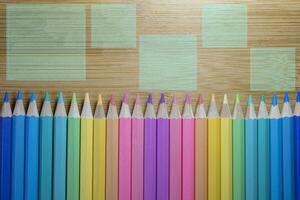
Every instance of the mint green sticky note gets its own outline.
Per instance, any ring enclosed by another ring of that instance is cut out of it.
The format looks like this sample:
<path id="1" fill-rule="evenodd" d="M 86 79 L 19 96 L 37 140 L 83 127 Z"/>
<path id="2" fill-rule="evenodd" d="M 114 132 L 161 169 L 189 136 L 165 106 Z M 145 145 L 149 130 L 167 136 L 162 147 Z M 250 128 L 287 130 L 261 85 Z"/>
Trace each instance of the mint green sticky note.
<path id="1" fill-rule="evenodd" d="M 136 4 L 96 4 L 91 6 L 91 44 L 92 48 L 136 48 Z"/>
<path id="2" fill-rule="evenodd" d="M 295 56 L 296 52 L 295 48 L 252 48 L 251 51 L 251 90 L 258 91 L 291 91 L 295 89 Z"/>
<path id="3" fill-rule="evenodd" d="M 6 76 L 8 80 L 85 80 L 86 76 L 85 66 L 86 62 L 85 54 L 86 48 L 86 29 L 85 6 L 78 4 L 8 4 L 6 12 L 6 28 L 7 62 L 7 72 Z"/>
<path id="4" fill-rule="evenodd" d="M 202 46 L 205 48 L 243 48 L 247 47 L 248 28 L 247 19 L 247 4 L 231 4 L 210 4 L 204 5 L 203 9 L 202 20 Z"/>
<path id="5" fill-rule="evenodd" d="M 139 48 L 139 88 L 142 90 L 197 90 L 197 37 L 193 35 L 145 35 L 140 37 Z"/>

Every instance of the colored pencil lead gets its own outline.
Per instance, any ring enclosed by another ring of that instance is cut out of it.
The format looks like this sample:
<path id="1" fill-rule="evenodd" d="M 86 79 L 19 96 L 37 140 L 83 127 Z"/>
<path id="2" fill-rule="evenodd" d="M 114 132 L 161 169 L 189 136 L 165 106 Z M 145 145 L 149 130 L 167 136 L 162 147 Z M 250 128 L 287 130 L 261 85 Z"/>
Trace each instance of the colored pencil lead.
<path id="1" fill-rule="evenodd" d="M 174 95 L 173 98 L 173 104 L 178 104 L 178 99 L 176 95 Z"/>
<path id="2" fill-rule="evenodd" d="M 59 92 L 58 101 L 58 103 L 61 103 L 59 104 L 64 103 L 63 98 L 63 93 L 61 92 Z"/>
<path id="3" fill-rule="evenodd" d="M 112 94 L 110 101 L 110 104 L 115 105 L 115 98 Z"/>
<path id="4" fill-rule="evenodd" d="M 288 93 L 285 93 L 284 98 L 284 103 L 285 103 L 289 102 L 289 98 Z"/>
<path id="5" fill-rule="evenodd" d="M 189 95 L 186 95 L 185 102 L 187 104 L 191 104 L 191 100 Z"/>
<path id="6" fill-rule="evenodd" d="M 299 102 L 300 102 L 300 92 L 297 92 L 297 96 L 296 101 Z"/>
<path id="7" fill-rule="evenodd" d="M 31 93 L 30 102 L 32 102 L 36 100 L 36 97 L 35 92 L 33 92 Z"/>
<path id="8" fill-rule="evenodd" d="M 161 94 L 160 100 L 160 104 L 165 103 L 165 95 L 163 94 Z"/>
<path id="9" fill-rule="evenodd" d="M 73 92 L 72 97 L 71 103 L 73 104 L 77 104 L 77 102 L 76 93 L 74 93 Z"/>
<path id="10" fill-rule="evenodd" d="M 103 105 L 102 99 L 102 95 L 100 93 L 98 96 L 97 105 Z"/>
<path id="11" fill-rule="evenodd" d="M 19 100 L 23 99 L 22 98 L 22 93 L 20 89 L 19 88 L 16 99 Z"/>
<path id="12" fill-rule="evenodd" d="M 126 93 L 123 97 L 123 103 L 124 103 L 128 104 L 128 94 Z"/>
<path id="13" fill-rule="evenodd" d="M 273 95 L 272 100 L 272 106 L 277 106 L 277 96 L 275 95 Z"/>
<path id="14" fill-rule="evenodd" d="M 4 96 L 4 101 L 5 103 L 9 102 L 9 96 L 7 91 L 5 91 Z"/>

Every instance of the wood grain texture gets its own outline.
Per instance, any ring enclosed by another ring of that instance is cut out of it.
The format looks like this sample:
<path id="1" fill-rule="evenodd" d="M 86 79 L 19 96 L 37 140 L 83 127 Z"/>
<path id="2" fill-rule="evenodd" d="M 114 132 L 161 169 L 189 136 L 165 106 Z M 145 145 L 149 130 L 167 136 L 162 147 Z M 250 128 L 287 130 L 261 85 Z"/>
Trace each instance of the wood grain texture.
<path id="1" fill-rule="evenodd" d="M 155 105 L 157 105 L 160 91 L 140 91 L 138 86 L 139 62 L 139 35 L 144 34 L 196 34 L 198 39 L 198 90 L 190 93 L 194 104 L 199 93 L 203 94 L 208 104 L 211 92 L 216 93 L 219 107 L 223 93 L 228 93 L 232 107 L 235 93 L 240 93 L 242 104 L 245 105 L 248 93 L 253 95 L 256 106 L 258 106 L 259 95 L 266 95 L 267 103 L 270 103 L 272 92 L 250 92 L 250 48 L 259 47 L 296 47 L 296 89 L 300 89 L 300 55 L 299 51 L 300 43 L 300 0 L 279 0 L 275 2 L 271 0 L 172 0 L 163 0 L 159 1 L 151 0 L 46 0 L 2 0 L 0 5 L 0 104 L 4 90 L 8 90 L 13 101 L 18 88 L 23 89 L 26 105 L 32 89 L 37 92 L 38 103 L 40 107 L 45 90 L 50 91 L 52 104 L 54 105 L 58 91 L 64 91 L 67 105 L 68 107 L 72 92 L 76 92 L 81 106 L 85 92 L 89 92 L 92 106 L 95 106 L 98 93 L 102 93 L 105 109 L 111 94 L 115 95 L 120 107 L 121 97 L 125 92 L 129 93 L 131 109 L 133 105 L 134 94 L 140 93 L 143 106 L 145 105 L 146 97 L 150 92 L 154 94 Z M 87 38 L 86 65 L 87 81 L 70 81 L 66 82 L 60 81 L 6 81 L 6 13 L 5 9 L 7 3 L 78 3 L 86 5 Z M 92 49 L 90 42 L 90 7 L 91 3 L 137 3 L 137 49 Z M 248 48 L 242 49 L 202 49 L 201 33 L 202 6 L 207 3 L 246 3 L 248 7 Z M 182 102 L 186 92 L 170 91 L 166 91 L 167 102 L 171 103 L 171 96 L 175 93 L 180 97 Z M 282 92 L 278 92 L 279 98 L 282 103 Z M 295 94 L 291 93 L 290 98 L 294 100 Z"/>

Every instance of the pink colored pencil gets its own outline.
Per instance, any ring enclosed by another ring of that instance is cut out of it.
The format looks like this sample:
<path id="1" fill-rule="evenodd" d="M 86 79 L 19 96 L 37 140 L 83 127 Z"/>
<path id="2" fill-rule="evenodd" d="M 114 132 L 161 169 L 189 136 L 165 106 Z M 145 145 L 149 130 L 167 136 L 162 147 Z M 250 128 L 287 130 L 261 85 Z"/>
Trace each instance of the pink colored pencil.
<path id="1" fill-rule="evenodd" d="M 174 95 L 172 108 L 170 116 L 170 200 L 181 200 L 182 192 L 182 122 L 181 115 L 179 109 L 177 97 Z"/>
<path id="2" fill-rule="evenodd" d="M 200 94 L 199 98 L 195 118 L 195 171 L 195 200 L 206 200 L 207 198 L 207 121 L 205 109 L 204 104 L 203 98 Z"/>
<path id="3" fill-rule="evenodd" d="M 131 200 L 131 141 L 132 137 L 131 132 L 131 116 L 128 104 L 128 97 L 126 93 L 123 98 L 122 106 L 121 109 L 119 117 L 119 200 Z"/>
<path id="4" fill-rule="evenodd" d="M 195 189 L 194 181 L 195 182 L 195 147 L 195 141 L 194 143 L 195 136 L 194 127 L 195 123 L 194 118 L 191 102 L 190 96 L 187 95 L 185 100 L 185 104 L 184 109 L 182 120 L 182 183 L 183 187 L 182 192 L 182 200 L 194 200 L 195 197 L 194 193 Z"/>
<path id="5" fill-rule="evenodd" d="M 144 175 L 143 171 L 144 169 L 143 165 L 144 159 L 143 161 L 144 155 L 143 157 L 144 151 L 144 123 L 142 109 L 140 103 L 140 98 L 138 94 L 136 97 L 135 104 L 132 116 L 132 200 L 142 200 L 143 198 L 143 175 Z"/>

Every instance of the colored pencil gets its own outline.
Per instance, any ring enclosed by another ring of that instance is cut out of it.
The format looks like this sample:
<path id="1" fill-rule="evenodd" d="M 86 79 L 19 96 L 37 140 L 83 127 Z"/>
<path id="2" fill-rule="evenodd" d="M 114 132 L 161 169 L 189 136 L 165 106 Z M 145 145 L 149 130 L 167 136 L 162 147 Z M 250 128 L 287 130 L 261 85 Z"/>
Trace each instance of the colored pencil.
<path id="1" fill-rule="evenodd" d="M 105 181 L 106 175 L 105 177 L 106 169 L 105 171 L 106 163 L 106 119 L 102 101 L 102 96 L 100 95 L 99 94 L 96 109 L 94 115 L 94 152 L 93 159 L 94 157 L 93 176 L 93 199 L 96 200 L 105 200 Z"/>
<path id="2" fill-rule="evenodd" d="M 220 199 L 221 197 L 221 174 L 220 176 L 221 170 L 220 166 L 221 162 L 220 141 L 220 119 L 215 100 L 215 96 L 216 95 L 212 94 L 210 108 L 209 107 L 208 118 L 208 200 L 213 200 Z"/>
<path id="3" fill-rule="evenodd" d="M 92 199 L 93 197 L 93 193 L 92 195 L 93 189 L 93 135 L 93 116 L 90 104 L 89 96 L 86 92 L 84 102 L 81 114 L 81 133 L 80 156 L 80 199 Z"/>
<path id="4" fill-rule="evenodd" d="M 294 141 L 293 143 L 294 138 L 294 134 L 293 115 L 291 107 L 289 100 L 288 94 L 287 92 L 284 96 L 284 102 L 282 110 L 282 144 L 283 174 L 283 199 L 291 199 L 291 200 L 295 199 L 295 194 L 294 173 Z"/>
<path id="5" fill-rule="evenodd" d="M 24 179 L 25 155 L 24 150 L 25 152 L 25 111 L 22 98 L 22 94 L 20 90 L 19 90 L 17 95 L 16 102 L 13 113 L 12 122 L 12 161 L 11 184 L 11 199 L 14 200 L 24 199 Z"/>
<path id="6" fill-rule="evenodd" d="M 167 107 L 164 94 L 161 94 L 159 108 L 157 116 L 157 200 L 168 200 L 169 198 L 169 120 Z"/>
<path id="7" fill-rule="evenodd" d="M 138 200 L 143 199 L 143 180 L 144 172 L 143 174 L 144 166 L 144 133 L 144 122 L 142 110 L 140 103 L 140 98 L 137 94 L 136 98 L 132 116 L 132 200 Z"/>
<path id="8" fill-rule="evenodd" d="M 37 200 L 38 198 L 38 192 L 39 162 L 39 116 L 37 108 L 36 101 L 35 93 L 33 92 L 32 92 L 29 105 L 26 116 L 26 129 L 25 162 L 25 189 L 24 193 L 25 195 L 24 199 L 27 200 Z"/>
<path id="9" fill-rule="evenodd" d="M 182 196 L 182 122 L 181 115 L 179 109 L 178 101 L 176 95 L 175 96 L 174 94 L 172 107 L 170 115 L 170 200 L 181 200 Z"/>
<path id="10" fill-rule="evenodd" d="M 283 185 L 282 180 L 283 182 L 282 171 L 283 170 L 282 165 L 282 121 L 280 113 L 277 102 L 277 98 L 276 95 L 273 95 L 272 102 L 272 104 L 270 112 L 270 181 L 270 185 L 271 199 L 274 200 L 279 200 L 283 199 L 283 193 L 282 189 Z"/>
<path id="11" fill-rule="evenodd" d="M 296 103 L 294 113 L 294 149 L 295 157 L 294 155 L 295 161 L 294 165 L 295 173 L 295 200 L 300 200 L 300 92 L 298 92 L 297 95 L 296 99 Z"/>
<path id="12" fill-rule="evenodd" d="M 222 109 L 221 112 L 221 165 L 221 194 L 222 200 L 232 200 L 232 121 L 230 109 L 228 102 L 227 95 L 225 94 L 224 96 Z"/>
<path id="13" fill-rule="evenodd" d="M 240 103 L 240 99 L 239 95 L 237 95 L 234 109 L 233 118 L 233 133 L 232 131 L 233 137 L 233 190 L 233 200 L 244 200 L 245 198 L 245 169 L 244 165 L 245 161 L 244 154 L 244 137 L 245 139 L 244 130 L 244 117 L 242 109 Z"/>
<path id="14" fill-rule="evenodd" d="M 107 140 L 106 159 L 107 157 L 106 164 L 106 199 L 114 200 L 118 200 L 118 139 L 119 141 L 118 132 L 118 117 L 117 110 L 114 97 L 112 96 L 111 98 L 107 116 Z"/>
<path id="15" fill-rule="evenodd" d="M 265 102 L 265 98 L 263 95 L 261 98 L 258 115 L 258 199 L 270 199 L 270 175 L 269 171 L 270 167 L 270 163 L 269 159 L 270 153 L 269 147 L 270 148 L 269 142 L 270 138 L 269 131 L 269 117 L 266 104 Z"/>
<path id="16" fill-rule="evenodd" d="M 11 159 L 12 131 L 12 113 L 9 101 L 9 97 L 7 92 L 5 92 L 4 97 L 1 114 L 1 119 L 0 144 L 0 199 L 3 200 L 10 200 L 11 198 Z"/>
<path id="17" fill-rule="evenodd" d="M 184 110 L 182 118 L 182 194 L 183 200 L 194 200 L 195 196 L 195 141 L 195 121 L 192 108 L 190 96 L 187 95 L 185 101 Z"/>
<path id="18" fill-rule="evenodd" d="M 67 116 L 66 112 L 63 97 L 63 95 L 60 91 L 57 104 L 54 116 L 54 120 L 53 153 L 53 200 L 64 200 L 66 196 L 66 160 L 67 154 L 66 156 L 67 146 Z"/>
<path id="19" fill-rule="evenodd" d="M 258 164 L 258 160 L 257 156 L 258 152 L 257 139 L 258 141 L 257 130 L 257 119 L 253 102 L 251 94 L 248 98 L 248 105 L 246 114 L 245 125 L 245 168 L 246 174 L 245 172 L 246 190 L 246 200 L 257 200 L 258 198 L 258 190 L 257 192 L 258 186 L 258 168 L 257 170 Z"/>
<path id="20" fill-rule="evenodd" d="M 204 105 L 204 101 L 202 95 L 200 95 L 198 101 L 195 117 L 195 170 L 195 200 L 200 200 L 207 199 L 207 121 L 205 109 Z"/>
<path id="21" fill-rule="evenodd" d="M 41 112 L 40 117 L 40 136 L 39 143 L 40 141 L 39 149 L 40 147 L 39 162 L 39 199 L 52 200 L 52 173 L 53 161 L 52 163 L 53 157 L 52 153 L 53 151 L 53 115 L 51 106 L 50 99 L 48 92 L 45 93 L 44 101 Z"/>
<path id="22" fill-rule="evenodd" d="M 123 98 L 121 109 L 119 117 L 119 200 L 130 200 L 131 198 L 131 166 L 132 162 L 131 155 L 131 146 L 132 148 L 131 142 L 132 138 L 131 127 L 131 115 L 128 103 L 128 96 L 126 93 Z"/>
<path id="23" fill-rule="evenodd" d="M 80 121 L 80 116 L 77 103 L 76 95 L 77 94 L 73 93 L 70 107 L 68 115 L 68 128 L 67 155 L 67 200 L 79 200 L 79 188 L 80 180 L 79 176 L 80 170 Z"/>
<path id="24" fill-rule="evenodd" d="M 156 199 L 156 183 L 157 179 L 156 177 L 157 167 L 156 169 L 157 163 L 157 148 L 156 150 L 157 142 L 157 134 L 156 130 L 157 126 L 156 121 L 156 116 L 151 95 L 148 96 L 148 97 L 146 109 L 145 113 L 144 126 L 144 200 L 151 200 Z"/>

